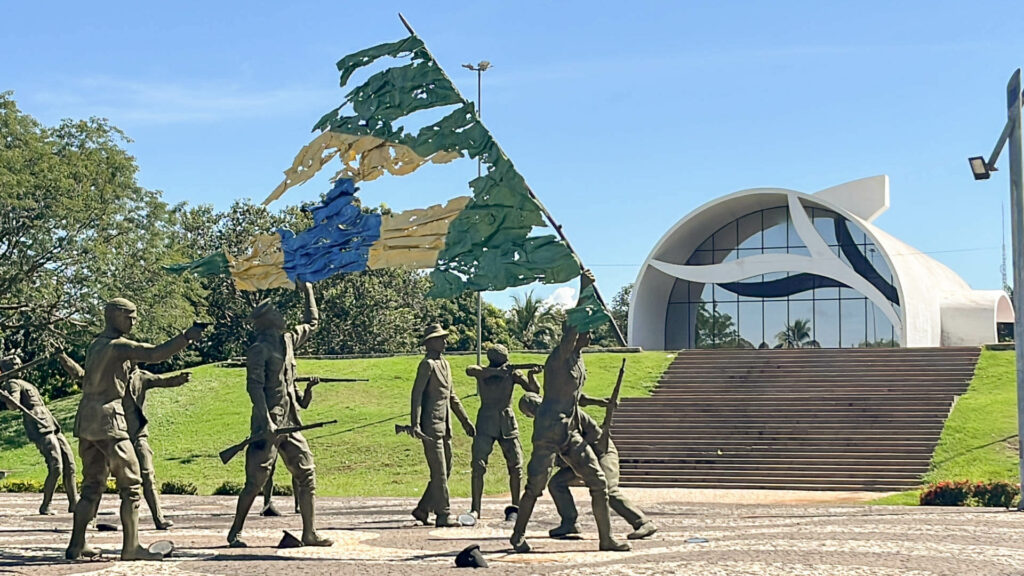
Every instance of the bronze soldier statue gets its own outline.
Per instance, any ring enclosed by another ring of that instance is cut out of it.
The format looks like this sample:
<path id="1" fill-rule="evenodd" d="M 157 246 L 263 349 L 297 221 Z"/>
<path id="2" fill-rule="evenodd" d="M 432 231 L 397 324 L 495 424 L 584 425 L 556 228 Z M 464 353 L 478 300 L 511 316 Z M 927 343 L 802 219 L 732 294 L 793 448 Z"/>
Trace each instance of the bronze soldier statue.
<path id="1" fill-rule="evenodd" d="M 167 388 L 180 386 L 188 382 L 191 376 L 191 372 L 184 372 L 174 375 L 157 375 L 135 367 L 130 371 L 129 382 L 123 402 L 124 412 L 130 439 L 140 466 L 143 494 L 157 530 L 168 530 L 174 523 L 163 515 L 160 505 L 155 481 L 154 454 L 148 440 L 148 420 L 144 407 L 148 391 L 154 388 Z M 84 377 L 85 371 L 72 359 L 62 352 L 58 357 L 58 361 L 68 374 L 80 380 Z M 95 510 L 91 518 L 95 518 Z"/>
<path id="2" fill-rule="evenodd" d="M 315 469 L 313 456 L 303 435 L 299 432 L 276 434 L 277 429 L 300 426 L 295 378 L 296 363 L 293 351 L 305 344 L 320 322 L 312 285 L 301 281 L 298 286 L 305 291 L 304 323 L 287 332 L 284 316 L 270 301 L 261 302 L 250 315 L 256 333 L 255 341 L 247 352 L 247 390 L 253 405 L 251 419 L 251 438 L 256 439 L 246 447 L 246 481 L 238 501 L 234 521 L 226 537 L 230 547 L 245 547 L 246 543 L 239 538 L 246 517 L 256 497 L 264 487 L 279 453 L 296 484 L 303 529 L 301 543 L 307 546 L 330 546 L 333 542 L 328 538 L 320 536 L 315 529 Z"/>
<path id="3" fill-rule="evenodd" d="M 44 458 L 47 468 L 47 475 L 44 485 L 43 500 L 38 512 L 42 515 L 52 515 L 51 502 L 58 482 L 63 476 L 63 484 L 69 503 L 69 511 L 73 513 L 78 499 L 75 478 L 75 461 L 72 449 L 63 433 L 59 424 L 46 406 L 37 388 L 27 381 L 15 378 L 3 382 L 1 389 L 5 394 L 3 399 L 9 409 L 23 410 L 23 424 L 29 440 L 33 442 Z M 0 372 L 8 372 L 21 366 L 20 358 L 13 355 L 0 359 Z"/>
<path id="4" fill-rule="evenodd" d="M 591 492 L 593 513 L 598 526 L 600 551 L 626 551 L 630 549 L 629 544 L 617 542 L 611 534 L 607 481 L 596 454 L 583 438 L 579 414 L 581 405 L 607 406 L 609 401 L 590 398 L 581 392 L 586 379 L 586 371 L 580 351 L 590 343 L 590 332 L 579 333 L 566 322 L 559 344 L 551 351 L 544 368 L 544 397 L 536 413 L 533 436 L 533 452 L 527 468 L 527 482 L 510 542 L 517 553 L 531 550 L 525 539 L 525 531 L 537 499 L 542 493 L 552 467 L 559 456 L 581 477 Z M 585 270 L 581 276 L 580 294 L 593 283 L 593 275 Z"/>
<path id="5" fill-rule="evenodd" d="M 105 328 L 91 343 L 86 354 L 81 399 L 75 421 L 75 434 L 79 439 L 79 452 L 83 465 L 83 480 L 81 497 L 75 508 L 73 532 L 66 553 L 68 559 L 96 556 L 98 552 L 86 544 L 85 537 L 86 528 L 98 506 L 106 485 L 107 476 L 113 473 L 121 499 L 120 514 L 123 537 L 122 560 L 162 560 L 163 554 L 148 551 L 138 543 L 138 510 L 142 483 L 140 465 L 130 440 L 124 407 L 124 399 L 133 365 L 140 362 L 153 363 L 166 360 L 200 338 L 204 327 L 195 324 L 183 333 L 157 346 L 133 341 L 127 338 L 137 321 L 136 305 L 125 299 L 117 298 L 108 302 L 104 308 Z"/>
<path id="6" fill-rule="evenodd" d="M 443 356 L 448 332 L 435 322 L 425 329 L 421 342 L 426 348 L 426 356 L 419 364 L 411 398 L 411 433 L 422 441 L 425 455 L 430 472 L 430 480 L 420 500 L 412 514 L 422 524 L 427 524 L 430 512 L 436 513 L 435 526 L 440 527 L 462 526 L 459 521 L 451 517 L 447 480 L 452 468 L 451 421 L 451 411 L 458 418 L 468 436 L 474 437 L 475 429 L 453 388 L 450 365 Z"/>
<path id="7" fill-rule="evenodd" d="M 523 454 L 519 438 L 518 426 L 512 407 L 512 394 L 516 385 L 520 385 L 528 392 L 538 393 L 540 389 L 535 376 L 544 368 L 539 365 L 531 367 L 526 378 L 508 363 L 508 351 L 502 344 L 496 344 L 486 351 L 489 365 L 485 367 L 473 365 L 466 369 L 466 374 L 477 379 L 477 388 L 481 403 L 478 412 L 472 447 L 472 494 L 471 513 L 479 519 L 487 464 L 495 442 L 500 446 L 507 464 L 512 504 L 506 515 L 506 520 L 513 520 L 510 516 L 517 513 L 520 498 Z"/>
<path id="8" fill-rule="evenodd" d="M 579 413 L 584 439 L 598 457 L 608 485 L 608 495 L 610 508 L 633 526 L 634 531 L 627 535 L 627 539 L 644 539 L 657 532 L 657 528 L 652 521 L 646 519 L 643 512 L 627 499 L 619 488 L 619 459 L 617 450 L 611 438 L 606 439 L 607 449 L 601 450 L 602 429 L 590 415 L 581 410 Z M 577 522 L 578 512 L 569 486 L 578 476 L 566 462 L 560 458 L 559 468 L 546 484 L 561 519 L 560 525 L 548 532 L 553 539 L 579 534 L 580 528 Z M 519 401 L 520 410 L 529 417 L 533 417 L 542 400 L 538 394 L 525 394 Z"/>
<path id="9" fill-rule="evenodd" d="M 279 511 L 273 506 L 272 500 L 274 480 L 276 469 L 276 460 L 272 467 L 263 490 L 263 497 L 264 503 L 263 508 L 260 513 L 261 516 L 276 517 L 281 515 Z M 310 377 L 303 392 L 302 396 L 298 397 L 298 405 L 303 409 L 307 409 L 312 399 L 312 388 L 319 383 L 319 378 L 315 377 Z M 300 513 L 298 494 L 298 484 L 294 477 L 291 479 L 294 510 L 295 513 Z"/>

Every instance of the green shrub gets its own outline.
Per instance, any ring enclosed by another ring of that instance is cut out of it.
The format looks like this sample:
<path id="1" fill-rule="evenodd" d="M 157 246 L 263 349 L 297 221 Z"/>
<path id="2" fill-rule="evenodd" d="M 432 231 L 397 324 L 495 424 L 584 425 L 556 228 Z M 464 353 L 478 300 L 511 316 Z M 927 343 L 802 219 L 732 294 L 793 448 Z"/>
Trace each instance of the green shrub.
<path id="1" fill-rule="evenodd" d="M 193 482 L 185 481 L 171 480 L 162 483 L 160 489 L 161 494 L 194 495 L 198 495 L 198 488 Z"/>
<path id="2" fill-rule="evenodd" d="M 43 483 L 35 480 L 7 480 L 9 481 L 0 482 L 0 492 L 11 493 L 41 493 L 43 490 Z"/>
<path id="3" fill-rule="evenodd" d="M 290 496 L 294 495 L 293 488 L 291 484 L 282 485 L 280 484 L 274 484 L 273 489 L 273 494 L 276 495 L 286 496 Z"/>
<path id="4" fill-rule="evenodd" d="M 1020 493 L 1020 489 L 1018 485 L 1003 481 L 994 481 L 996 482 L 984 483 L 980 482 L 976 483 L 973 490 L 972 497 L 978 501 L 978 505 L 986 507 L 996 507 L 1009 508 Z"/>
<path id="5" fill-rule="evenodd" d="M 245 484 L 235 481 L 225 481 L 213 491 L 213 495 L 223 495 L 234 496 L 240 494 Z"/>
<path id="6" fill-rule="evenodd" d="M 987 482 L 971 482 L 963 479 L 962 481 L 945 481 L 926 486 L 922 492 L 919 501 L 921 505 L 950 506 L 1010 507 L 1020 492 L 1020 486 L 1003 481 Z"/>

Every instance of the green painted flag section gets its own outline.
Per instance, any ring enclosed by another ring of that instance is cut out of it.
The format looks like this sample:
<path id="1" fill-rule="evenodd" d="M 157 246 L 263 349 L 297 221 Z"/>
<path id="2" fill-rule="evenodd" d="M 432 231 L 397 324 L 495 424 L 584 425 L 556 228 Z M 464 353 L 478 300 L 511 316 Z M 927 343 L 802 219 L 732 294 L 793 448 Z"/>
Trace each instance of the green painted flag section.
<path id="1" fill-rule="evenodd" d="M 581 333 L 594 330 L 612 319 L 606 309 L 597 297 L 595 289 L 591 284 L 582 290 L 576 307 L 566 312 L 567 322 Z"/>
<path id="2" fill-rule="evenodd" d="M 464 99 L 418 37 L 411 35 L 403 40 L 382 44 L 346 56 L 337 62 L 341 87 L 346 87 L 354 72 L 382 58 L 400 58 L 404 62 L 375 73 L 349 91 L 341 105 L 324 115 L 314 126 L 314 131 L 329 131 L 350 136 L 379 138 L 389 145 L 407 147 L 423 160 L 439 153 L 479 159 L 486 169 L 483 175 L 469 182 L 474 196 L 451 223 L 436 265 L 430 275 L 432 282 L 431 297 L 453 297 L 465 291 L 494 291 L 534 283 L 563 283 L 580 276 L 582 266 L 566 244 L 554 235 L 531 235 L 533 228 L 547 226 L 542 210 L 521 175 L 480 120 L 473 104 Z M 456 106 L 441 119 L 412 133 L 400 124 L 408 115 L 425 110 Z M 592 293 L 597 312 L 589 305 L 570 316 L 570 322 L 596 326 L 610 318 Z"/>
<path id="3" fill-rule="evenodd" d="M 190 272 L 200 277 L 220 275 L 228 275 L 230 271 L 228 259 L 224 251 L 219 251 L 189 263 L 187 263 L 164 266 L 164 269 L 175 274 L 182 274 L 186 272 Z"/>

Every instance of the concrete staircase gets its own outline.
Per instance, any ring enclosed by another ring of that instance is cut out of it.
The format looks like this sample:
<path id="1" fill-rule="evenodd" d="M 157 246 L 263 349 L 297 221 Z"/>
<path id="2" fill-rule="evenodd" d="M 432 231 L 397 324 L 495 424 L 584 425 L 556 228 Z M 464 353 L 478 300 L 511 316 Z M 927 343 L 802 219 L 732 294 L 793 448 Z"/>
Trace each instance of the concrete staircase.
<path id="1" fill-rule="evenodd" d="M 966 391 L 980 352 L 978 348 L 715 350 L 687 350 L 680 353 L 663 375 L 651 398 L 625 398 L 615 414 L 612 436 L 620 452 L 621 482 L 623 486 L 702 488 L 893 491 L 914 488 L 928 468 L 930 459 L 955 398 Z"/>

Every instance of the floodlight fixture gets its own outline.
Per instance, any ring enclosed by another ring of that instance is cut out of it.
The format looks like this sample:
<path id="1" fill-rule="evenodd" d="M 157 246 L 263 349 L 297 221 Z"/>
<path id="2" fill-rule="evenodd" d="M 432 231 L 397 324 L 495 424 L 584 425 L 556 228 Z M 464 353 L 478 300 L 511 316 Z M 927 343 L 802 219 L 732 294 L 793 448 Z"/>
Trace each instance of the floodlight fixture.
<path id="1" fill-rule="evenodd" d="M 975 180 L 984 180 L 989 179 L 994 168 L 995 167 L 989 167 L 984 157 L 980 156 L 975 157 L 971 157 L 968 159 Z"/>

